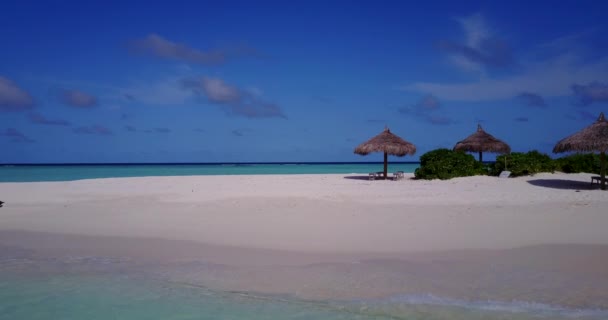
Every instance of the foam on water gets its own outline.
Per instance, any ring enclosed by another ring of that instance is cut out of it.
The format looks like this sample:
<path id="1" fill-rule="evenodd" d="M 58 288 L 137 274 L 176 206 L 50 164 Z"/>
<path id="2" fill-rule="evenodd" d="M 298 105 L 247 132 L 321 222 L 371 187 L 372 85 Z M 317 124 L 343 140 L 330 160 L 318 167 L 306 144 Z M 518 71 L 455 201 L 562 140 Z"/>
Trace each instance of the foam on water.
<path id="1" fill-rule="evenodd" d="M 608 319 L 608 310 L 600 309 L 589 309 L 571 308 L 534 302 L 520 301 L 496 301 L 492 300 L 476 301 L 464 300 L 437 296 L 430 294 L 422 295 L 405 295 L 395 296 L 384 300 L 376 301 L 374 303 L 383 304 L 399 304 L 422 305 L 447 306 L 478 310 L 502 312 L 515 313 L 525 313 L 531 315 L 535 315 L 551 317 L 557 316 L 575 318 L 587 318 Z"/>

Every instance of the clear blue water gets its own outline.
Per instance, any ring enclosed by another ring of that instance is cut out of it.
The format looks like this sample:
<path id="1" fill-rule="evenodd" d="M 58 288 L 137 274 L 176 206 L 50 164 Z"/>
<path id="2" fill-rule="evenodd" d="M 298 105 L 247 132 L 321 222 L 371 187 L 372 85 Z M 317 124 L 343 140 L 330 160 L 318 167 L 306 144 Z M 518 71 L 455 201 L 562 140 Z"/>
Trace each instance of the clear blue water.
<path id="1" fill-rule="evenodd" d="M 66 181 L 85 179 L 127 177 L 160 176 L 220 175 L 295 174 L 344 174 L 357 173 L 366 174 L 370 172 L 383 171 L 383 163 L 310 163 L 308 164 L 160 164 L 156 165 L 142 164 L 124 165 L 126 164 L 106 165 L 8 165 L 0 166 L 0 182 Z M 411 173 L 418 167 L 419 163 L 389 163 L 389 172 L 402 171 Z"/>
<path id="2" fill-rule="evenodd" d="M 562 308 L 539 304 L 515 303 L 497 303 L 490 301 L 471 302 L 450 299 L 444 300 L 432 296 L 400 297 L 378 301 L 314 301 L 297 299 L 286 296 L 272 296 L 238 292 L 221 292 L 191 285 L 153 280 L 126 274 L 113 273 L 105 274 L 30 276 L 0 275 L 0 319 L 14 320 L 23 319 L 31 320 L 44 319 L 123 319 L 127 320 L 160 319 L 304 319 L 312 320 L 367 319 L 465 320 L 484 319 L 493 320 L 504 319 L 606 319 L 608 312 L 604 310 L 582 310 Z"/>

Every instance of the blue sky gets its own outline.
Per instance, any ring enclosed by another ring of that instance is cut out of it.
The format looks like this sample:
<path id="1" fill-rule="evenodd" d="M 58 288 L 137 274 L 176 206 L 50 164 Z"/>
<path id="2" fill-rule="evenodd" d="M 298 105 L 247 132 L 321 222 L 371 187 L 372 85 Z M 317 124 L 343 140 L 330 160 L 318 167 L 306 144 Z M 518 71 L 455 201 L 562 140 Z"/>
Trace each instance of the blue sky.
<path id="1" fill-rule="evenodd" d="M 16 1 L 4 4 L 0 14 L 0 144 L 2 163 L 97 162 L 381 161 L 381 154 L 364 157 L 353 154 L 353 148 L 390 126 L 392 132 L 417 145 L 417 155 L 399 160 L 416 161 L 425 151 L 453 145 L 475 131 L 478 122 L 490 133 L 510 144 L 514 151 L 540 150 L 548 153 L 558 140 L 592 123 L 608 105 L 608 45 L 605 1 L 465 2 L 421 2 L 279 1 L 169 2 L 161 4 L 138 2 L 44 2 Z"/>

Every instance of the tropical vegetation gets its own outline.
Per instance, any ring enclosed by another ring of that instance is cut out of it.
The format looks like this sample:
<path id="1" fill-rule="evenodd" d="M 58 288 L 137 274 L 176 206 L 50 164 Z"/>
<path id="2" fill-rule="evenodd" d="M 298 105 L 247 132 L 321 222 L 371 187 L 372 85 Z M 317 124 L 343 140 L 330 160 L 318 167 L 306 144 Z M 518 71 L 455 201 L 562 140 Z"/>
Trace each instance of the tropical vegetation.
<path id="1" fill-rule="evenodd" d="M 449 179 L 457 177 L 480 175 L 499 175 L 501 171 L 509 170 L 512 177 L 538 174 L 536 173 L 561 171 L 567 173 L 600 173 L 600 160 L 597 154 L 574 154 L 555 159 L 546 154 L 535 150 L 524 153 L 520 152 L 515 152 L 503 155 L 499 155 L 494 163 L 480 163 L 471 155 L 463 152 L 446 149 L 437 149 L 428 152 L 420 157 L 420 166 L 415 172 L 415 177 L 419 179 Z"/>
<path id="2" fill-rule="evenodd" d="M 415 170 L 415 177 L 419 179 L 450 179 L 456 177 L 470 176 L 487 174 L 487 170 L 485 169 L 483 164 L 479 162 L 471 155 L 463 152 L 446 149 L 438 149 L 426 153 L 420 157 L 420 167 Z"/>

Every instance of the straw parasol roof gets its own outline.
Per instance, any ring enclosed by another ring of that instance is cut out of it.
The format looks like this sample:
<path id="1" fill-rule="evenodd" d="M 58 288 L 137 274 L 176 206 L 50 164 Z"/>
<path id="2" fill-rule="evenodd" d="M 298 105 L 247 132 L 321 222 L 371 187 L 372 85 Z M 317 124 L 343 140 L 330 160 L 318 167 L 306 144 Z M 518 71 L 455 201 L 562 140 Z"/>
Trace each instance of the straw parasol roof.
<path id="1" fill-rule="evenodd" d="M 558 153 L 571 151 L 590 152 L 596 151 L 600 152 L 604 152 L 608 151 L 608 122 L 605 118 L 603 113 L 600 113 L 598 120 L 594 123 L 580 131 L 570 136 L 563 139 L 557 143 L 553 150 L 554 153 Z"/>
<path id="2" fill-rule="evenodd" d="M 604 191 L 606 189 L 605 180 L 605 154 L 608 150 L 608 122 L 605 118 L 603 112 L 601 112 L 596 122 L 578 132 L 559 141 L 555 146 L 553 150 L 554 153 L 559 153 L 572 151 L 589 152 L 595 151 L 600 152 L 600 157 L 601 167 L 600 171 L 601 179 L 601 186 Z"/>
<path id="3" fill-rule="evenodd" d="M 416 151 L 416 147 L 411 142 L 406 141 L 392 133 L 388 127 L 386 127 L 383 132 L 358 146 L 355 148 L 354 153 L 362 155 L 366 155 L 373 152 L 380 152 L 384 153 L 384 177 L 387 178 L 387 157 L 389 154 L 401 157 L 407 155 L 413 155 Z"/>
<path id="4" fill-rule="evenodd" d="M 511 150 L 509 145 L 493 136 L 482 129 L 481 125 L 478 125 L 477 131 L 465 139 L 456 143 L 453 149 L 456 151 L 477 152 L 479 153 L 479 161 L 482 162 L 482 152 L 501 153 L 510 153 Z"/>
<path id="5" fill-rule="evenodd" d="M 366 155 L 373 152 L 382 152 L 397 156 L 413 155 L 416 151 L 416 147 L 411 143 L 394 134 L 386 127 L 383 132 L 358 146 L 354 152 L 361 155 Z"/>

